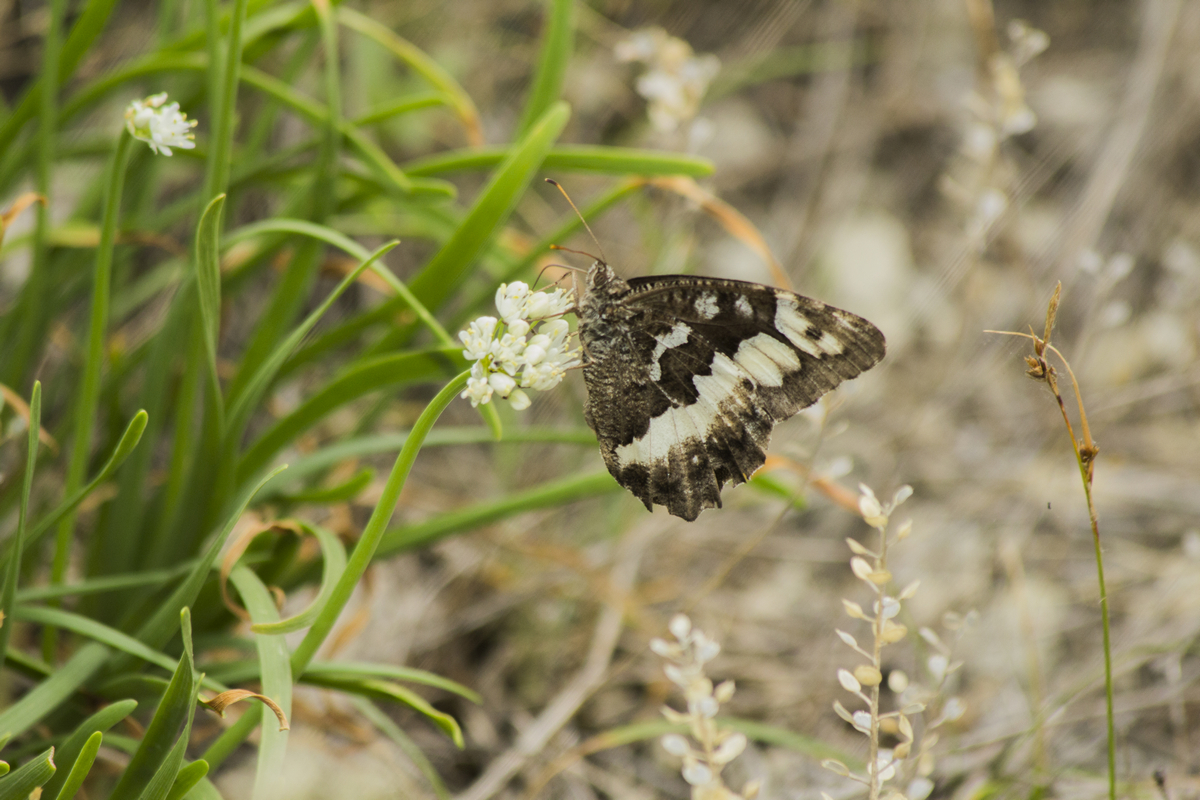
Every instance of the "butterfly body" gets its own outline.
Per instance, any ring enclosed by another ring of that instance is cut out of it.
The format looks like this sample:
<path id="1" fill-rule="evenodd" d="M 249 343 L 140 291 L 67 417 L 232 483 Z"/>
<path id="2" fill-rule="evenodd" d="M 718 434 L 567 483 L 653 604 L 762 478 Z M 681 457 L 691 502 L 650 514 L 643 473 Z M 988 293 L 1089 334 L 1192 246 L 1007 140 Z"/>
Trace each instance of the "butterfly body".
<path id="1" fill-rule="evenodd" d="M 587 398 L 584 417 L 599 439 L 602 456 L 612 476 L 647 506 L 664 505 L 672 515 L 693 521 L 704 508 L 721 507 L 720 488 L 745 482 L 763 463 L 773 426 L 809 405 L 843 381 L 854 377 L 881 361 L 886 348 L 882 332 L 862 318 L 797 294 L 753 283 L 675 275 L 621 280 L 606 263 L 597 261 L 589 271 L 578 311 Z"/>

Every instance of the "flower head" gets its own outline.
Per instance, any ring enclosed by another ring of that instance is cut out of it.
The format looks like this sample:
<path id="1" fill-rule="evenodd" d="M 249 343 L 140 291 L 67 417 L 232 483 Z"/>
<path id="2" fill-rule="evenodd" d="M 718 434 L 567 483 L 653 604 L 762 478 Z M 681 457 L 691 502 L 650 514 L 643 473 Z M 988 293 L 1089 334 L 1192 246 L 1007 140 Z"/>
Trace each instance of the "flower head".
<path id="1" fill-rule="evenodd" d="M 197 121 L 187 119 L 186 114 L 180 112 L 178 102 L 167 103 L 167 93 L 163 92 L 140 100 L 133 101 L 127 109 L 125 115 L 127 129 L 132 136 L 149 144 L 153 151 L 168 156 L 173 155 L 170 148 L 191 149 L 195 148 L 194 135 L 190 130 L 197 125 Z"/>
<path id="2" fill-rule="evenodd" d="M 464 346 L 463 357 L 475 361 L 467 387 L 461 395 L 475 406 L 489 402 L 494 394 L 507 399 L 515 410 L 525 410 L 532 401 L 525 389 L 545 391 L 561 382 L 567 369 L 580 363 L 581 349 L 569 347 L 570 325 L 560 316 L 574 306 L 574 297 L 570 291 L 534 292 L 524 282 L 513 282 L 499 286 L 494 299 L 501 319 L 487 316 L 476 319 L 458 335 Z"/>

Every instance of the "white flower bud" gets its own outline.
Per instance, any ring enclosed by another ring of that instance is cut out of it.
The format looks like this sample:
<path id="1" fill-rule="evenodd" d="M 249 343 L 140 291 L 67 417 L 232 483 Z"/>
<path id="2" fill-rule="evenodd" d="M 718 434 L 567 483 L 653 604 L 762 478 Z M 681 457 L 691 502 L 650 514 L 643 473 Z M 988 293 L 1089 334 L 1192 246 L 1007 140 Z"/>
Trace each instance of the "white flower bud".
<path id="1" fill-rule="evenodd" d="M 527 409 L 531 404 L 531 400 L 526 392 L 518 388 L 513 390 L 508 397 L 511 407 L 517 411 L 522 411 Z"/>
<path id="2" fill-rule="evenodd" d="M 516 387 L 516 381 L 508 375 L 503 373 L 493 373 L 489 376 L 488 381 L 494 391 L 502 397 L 507 397 Z"/>
<path id="3" fill-rule="evenodd" d="M 861 691 L 861 685 L 851 672 L 845 669 L 839 669 L 837 675 L 839 682 L 844 689 L 853 693 L 857 693 Z"/>
<path id="4" fill-rule="evenodd" d="M 672 733 L 663 736 L 661 740 L 661 744 L 666 751 L 671 754 L 677 756 L 682 757 L 691 753 L 691 748 L 686 738 L 679 734 Z"/>

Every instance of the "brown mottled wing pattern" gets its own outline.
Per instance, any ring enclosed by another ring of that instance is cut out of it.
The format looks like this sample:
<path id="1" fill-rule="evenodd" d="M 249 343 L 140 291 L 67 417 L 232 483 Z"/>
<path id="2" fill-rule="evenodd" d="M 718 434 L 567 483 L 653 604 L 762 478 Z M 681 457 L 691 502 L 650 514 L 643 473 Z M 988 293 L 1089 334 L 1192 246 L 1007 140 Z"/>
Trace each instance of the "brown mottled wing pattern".
<path id="1" fill-rule="evenodd" d="M 753 283 L 677 276 L 621 280 L 602 262 L 589 271 L 588 289 L 580 308 L 580 334 L 585 356 L 584 376 L 588 394 L 585 416 L 599 439 L 603 458 L 614 477 L 651 509 L 654 504 L 665 505 L 671 514 L 693 521 L 705 507 L 719 507 L 721 487 L 744 482 L 762 465 L 773 426 L 807 406 L 838 385 L 879 363 L 885 352 L 884 336 L 875 326 L 860 317 L 799 295 Z"/>

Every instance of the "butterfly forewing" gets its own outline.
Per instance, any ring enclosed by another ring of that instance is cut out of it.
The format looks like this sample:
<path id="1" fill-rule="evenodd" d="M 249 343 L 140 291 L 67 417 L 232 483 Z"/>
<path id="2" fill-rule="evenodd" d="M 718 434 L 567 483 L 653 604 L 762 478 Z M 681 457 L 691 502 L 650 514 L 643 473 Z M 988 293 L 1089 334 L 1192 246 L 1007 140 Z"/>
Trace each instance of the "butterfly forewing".
<path id="1" fill-rule="evenodd" d="M 580 334 L 585 353 L 584 375 L 588 390 L 586 418 L 598 437 L 606 464 L 615 478 L 648 506 L 665 505 L 672 514 L 693 521 L 705 507 L 720 507 L 720 487 L 743 482 L 763 463 L 772 428 L 841 383 L 876 364 L 884 356 L 885 340 L 876 327 L 859 317 L 802 296 L 757 284 L 680 276 L 666 276 L 622 281 L 600 262 L 589 272 L 588 291 L 580 308 Z"/>

